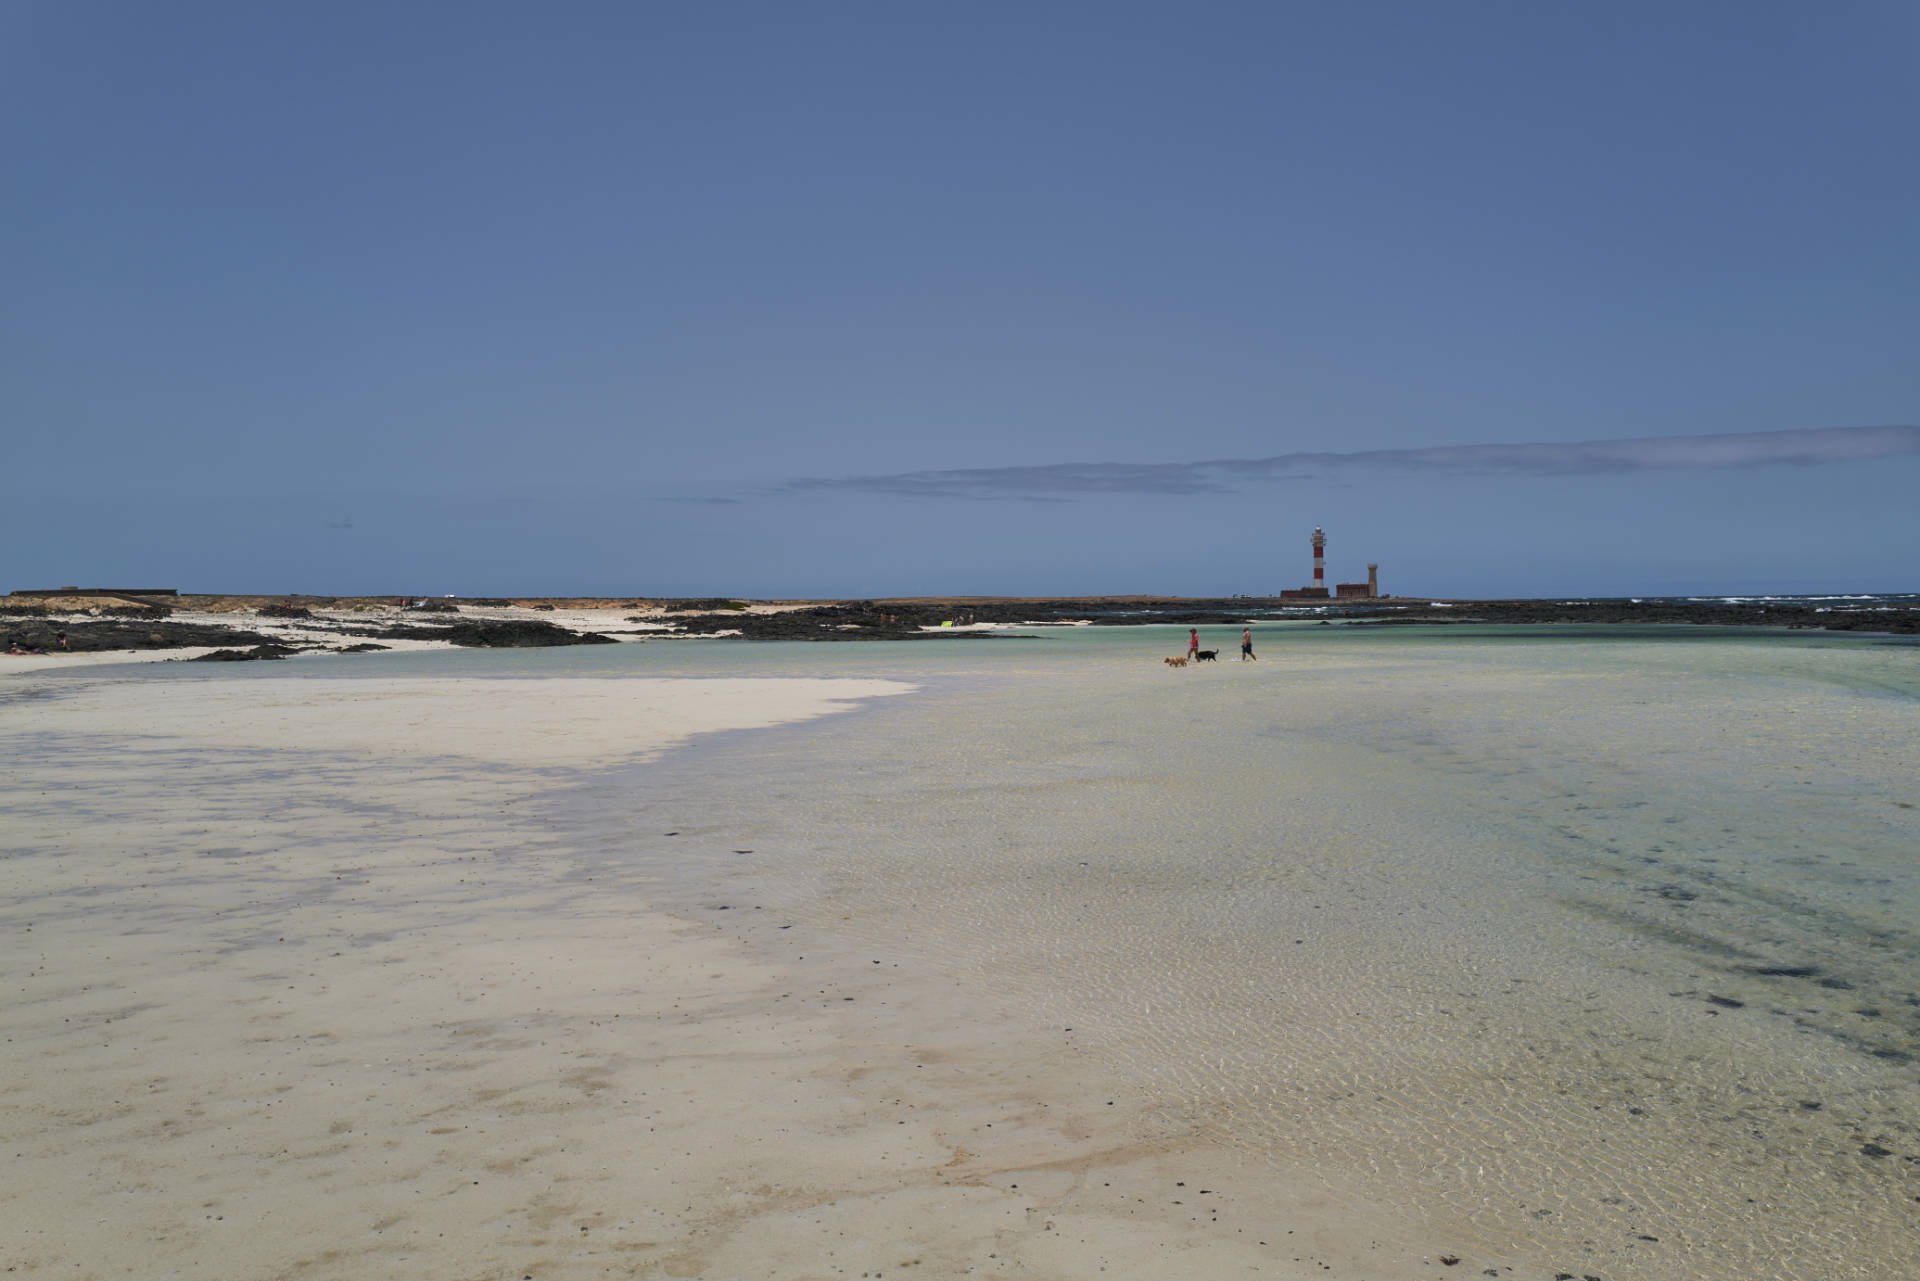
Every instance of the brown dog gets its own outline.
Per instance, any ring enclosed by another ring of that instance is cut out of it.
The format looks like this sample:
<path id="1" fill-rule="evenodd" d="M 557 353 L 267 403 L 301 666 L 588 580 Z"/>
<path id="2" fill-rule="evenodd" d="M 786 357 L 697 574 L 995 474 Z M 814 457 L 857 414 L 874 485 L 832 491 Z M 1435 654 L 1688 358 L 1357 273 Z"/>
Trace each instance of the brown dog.
<path id="1" fill-rule="evenodd" d="M 1171 667 L 1183 668 L 1188 665 L 1188 658 L 1184 656 L 1177 657 L 1168 657 L 1164 660 L 1167 665 Z"/>

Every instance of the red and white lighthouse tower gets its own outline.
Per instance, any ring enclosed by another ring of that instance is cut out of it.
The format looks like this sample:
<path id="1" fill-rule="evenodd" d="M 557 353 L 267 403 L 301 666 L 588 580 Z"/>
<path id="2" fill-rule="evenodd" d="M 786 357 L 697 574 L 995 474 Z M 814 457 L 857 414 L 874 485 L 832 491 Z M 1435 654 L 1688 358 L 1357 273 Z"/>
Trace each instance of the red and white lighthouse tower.
<path id="1" fill-rule="evenodd" d="M 1312 536 L 1313 562 L 1313 579 L 1312 586 L 1317 593 L 1325 594 L 1324 568 L 1324 559 L 1325 535 L 1320 527 L 1316 527 Z"/>

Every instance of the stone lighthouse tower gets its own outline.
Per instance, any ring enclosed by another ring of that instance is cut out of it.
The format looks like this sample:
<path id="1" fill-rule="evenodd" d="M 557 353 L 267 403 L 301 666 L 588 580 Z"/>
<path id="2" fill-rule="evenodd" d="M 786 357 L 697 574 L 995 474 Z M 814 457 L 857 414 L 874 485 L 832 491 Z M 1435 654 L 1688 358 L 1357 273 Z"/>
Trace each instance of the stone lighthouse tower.
<path id="1" fill-rule="evenodd" d="M 1312 587 L 1317 594 L 1325 595 L 1324 558 L 1325 536 L 1321 528 L 1316 525 L 1312 537 L 1313 561 L 1313 576 Z"/>

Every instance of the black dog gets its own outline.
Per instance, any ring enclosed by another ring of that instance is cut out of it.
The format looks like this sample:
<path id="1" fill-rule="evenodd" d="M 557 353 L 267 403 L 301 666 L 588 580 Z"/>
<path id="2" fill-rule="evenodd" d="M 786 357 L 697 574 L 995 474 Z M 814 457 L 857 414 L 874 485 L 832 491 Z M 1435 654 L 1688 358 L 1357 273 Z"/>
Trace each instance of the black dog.
<path id="1" fill-rule="evenodd" d="M 1195 660 L 1200 662 L 1217 661 L 1218 650 L 1196 650 L 1194 656 Z"/>

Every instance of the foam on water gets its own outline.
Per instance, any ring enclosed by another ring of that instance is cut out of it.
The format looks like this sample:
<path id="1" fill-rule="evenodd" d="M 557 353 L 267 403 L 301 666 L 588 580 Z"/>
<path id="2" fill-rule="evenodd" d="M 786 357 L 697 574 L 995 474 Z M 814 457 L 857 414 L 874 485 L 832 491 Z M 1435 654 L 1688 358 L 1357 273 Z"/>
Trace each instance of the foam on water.
<path id="1" fill-rule="evenodd" d="M 1446 1236 L 1503 1261 L 1623 1278 L 1883 1278 L 1913 1272 L 1920 1149 L 1920 809 L 1920 650 L 1865 638 L 1657 629 L 1361 631 L 1264 626 L 1255 638 L 1262 660 L 1170 672 L 1156 658 L 1181 647 L 1172 628 L 1074 632 L 1024 644 L 668 647 L 586 657 L 667 674 L 852 674 L 913 679 L 924 691 L 836 719 L 722 738 L 568 798 L 555 820 L 597 833 L 607 857 L 649 867 L 689 897 L 746 891 L 850 945 L 918 963 L 930 1003 L 957 984 L 1001 999 L 1126 1082 L 1149 1134 L 1194 1136 L 1261 1154 L 1279 1170 L 1391 1208 L 1407 1231 Z"/>

